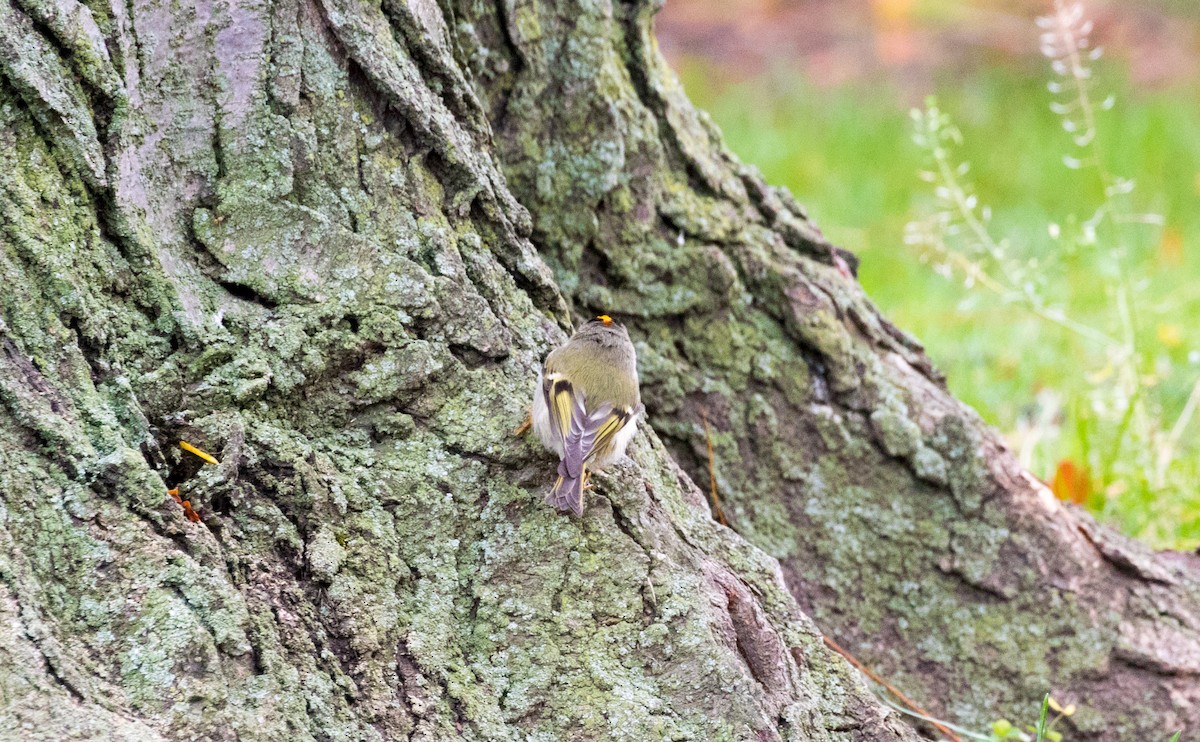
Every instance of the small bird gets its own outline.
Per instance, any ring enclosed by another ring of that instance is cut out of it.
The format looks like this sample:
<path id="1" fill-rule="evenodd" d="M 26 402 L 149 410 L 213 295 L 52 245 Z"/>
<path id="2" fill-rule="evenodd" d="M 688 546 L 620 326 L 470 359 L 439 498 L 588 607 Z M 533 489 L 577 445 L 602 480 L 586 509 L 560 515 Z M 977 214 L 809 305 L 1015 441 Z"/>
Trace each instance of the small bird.
<path id="1" fill-rule="evenodd" d="M 535 432 L 545 446 L 559 455 L 558 478 L 546 501 L 561 511 L 570 511 L 580 517 L 583 511 L 583 497 L 591 472 L 599 471 L 621 458 L 635 432 L 638 418 L 645 411 L 640 399 L 635 349 L 625 328 L 607 315 L 600 315 L 584 324 L 566 343 L 548 355 L 535 388 L 532 421 Z"/>

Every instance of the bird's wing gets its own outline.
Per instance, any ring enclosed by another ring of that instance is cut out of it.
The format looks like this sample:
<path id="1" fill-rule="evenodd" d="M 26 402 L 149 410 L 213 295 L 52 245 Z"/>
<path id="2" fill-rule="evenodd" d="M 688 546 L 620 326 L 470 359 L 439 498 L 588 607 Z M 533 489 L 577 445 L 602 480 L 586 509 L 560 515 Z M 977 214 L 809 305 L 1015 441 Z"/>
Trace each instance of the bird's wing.
<path id="1" fill-rule="evenodd" d="M 592 416 L 595 420 L 595 433 L 585 457 L 587 461 L 598 461 L 602 462 L 609 458 L 619 433 L 629 424 L 636 414 L 632 408 L 627 407 L 615 408 L 607 406 L 595 412 Z"/>
<path id="2" fill-rule="evenodd" d="M 578 478 L 582 476 L 584 465 L 593 460 L 605 458 L 612 449 L 617 435 L 634 416 L 636 411 L 629 407 L 615 408 L 610 404 L 604 404 L 591 411 L 587 409 L 585 396 L 582 391 L 577 390 L 565 376 L 557 374 L 548 374 L 543 385 L 551 426 L 562 439 L 563 451 L 560 473 L 568 478 Z"/>
<path id="3" fill-rule="evenodd" d="M 543 375 L 542 392 L 548 414 L 550 427 L 553 432 L 565 445 L 567 437 L 571 429 L 571 422 L 576 404 L 574 387 L 564 374 L 546 371 Z"/>
<path id="4" fill-rule="evenodd" d="M 579 477 L 585 462 L 606 457 L 612 449 L 617 435 L 638 412 L 631 407 L 615 408 L 611 405 L 606 404 L 588 412 L 584 393 L 577 389 L 564 374 L 551 372 L 544 375 L 542 391 L 547 407 L 551 429 L 563 442 L 563 462 L 568 476 Z"/>

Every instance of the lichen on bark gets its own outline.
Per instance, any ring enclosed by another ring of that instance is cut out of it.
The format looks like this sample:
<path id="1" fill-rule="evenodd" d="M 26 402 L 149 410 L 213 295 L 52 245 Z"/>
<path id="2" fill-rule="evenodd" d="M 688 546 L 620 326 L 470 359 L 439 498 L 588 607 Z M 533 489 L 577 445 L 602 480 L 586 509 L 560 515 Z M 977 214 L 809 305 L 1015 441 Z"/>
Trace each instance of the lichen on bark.
<path id="1" fill-rule="evenodd" d="M 430 3 L 221 2 L 88 4 L 23 0 L 9 7 L 0 40 L 0 269 L 5 283 L 1 332 L 0 607 L 7 619 L 0 649 L 0 727 L 28 740 L 113 737 L 125 739 L 775 739 L 914 738 L 911 730 L 878 704 L 799 610 L 774 560 L 710 518 L 704 499 L 648 426 L 632 447 L 632 460 L 599 481 L 583 520 L 566 519 L 540 502 L 554 461 L 529 440 L 514 438 L 541 356 L 564 338 L 571 316 L 554 275 L 530 241 L 531 216 L 512 194 L 495 156 L 492 124 L 466 62 L 468 13 Z M 492 9 L 530 33 L 578 44 L 561 22 L 538 29 L 529 8 Z M 628 84 L 620 50 L 609 48 L 612 93 Z M 191 524 L 166 492 L 176 486 L 202 516 Z M 180 439 L 213 453 L 221 463 L 209 466 L 176 447 Z"/>
<path id="2" fill-rule="evenodd" d="M 787 193 L 770 187 L 728 153 L 703 113 L 693 110 L 654 46 L 651 5 L 317 0 L 80 3 L 75 0 L 16 0 L 0 20 L 0 453 L 0 727 L 28 738 L 245 739 L 912 739 L 915 733 L 870 695 L 850 667 L 826 650 L 808 615 L 929 707 L 968 724 L 1023 715 L 1047 688 L 1082 707 L 1072 721 L 1082 739 L 1123 739 L 1197 721 L 1197 576 L 1191 557 L 1153 555 L 1044 500 L 973 414 L 951 400 L 917 344 L 880 318 L 852 278 L 853 257 L 827 244 Z M 542 355 L 565 338 L 573 317 L 604 308 L 625 317 L 636 338 L 649 416 L 627 462 L 599 481 L 582 520 L 565 519 L 541 504 L 555 462 L 529 440 L 514 438 Z M 690 477 L 707 471 L 706 425 L 733 530 L 717 525 Z M 203 516 L 192 525 L 165 491 L 176 484 Z M 180 439 L 217 454 L 215 467 L 179 450 Z"/>
<path id="3" fill-rule="evenodd" d="M 787 193 L 770 187 L 726 151 L 709 120 L 691 107 L 657 51 L 651 27 L 652 4 L 578 3 L 568 10 L 520 3 L 504 15 L 467 3 L 470 31 L 459 40 L 471 69 L 498 136 L 497 151 L 514 192 L 534 217 L 532 238 L 579 312 L 624 312 L 635 329 L 650 420 L 674 456 L 696 481 L 707 481 L 711 440 L 717 481 L 732 528 L 779 560 L 792 593 L 819 625 L 910 695 L 942 716 L 981 728 L 997 717 L 1029 718 L 1047 692 L 1080 708 L 1064 725 L 1075 739 L 1153 739 L 1200 725 L 1200 622 L 1200 560 L 1189 554 L 1155 554 L 1098 526 L 1085 513 L 1057 504 L 1043 485 L 1024 472 L 975 413 L 953 400 L 919 345 L 880 316 L 853 279 L 854 259 L 826 242 Z M 564 17 L 572 24 L 569 42 L 539 29 L 562 27 Z"/>

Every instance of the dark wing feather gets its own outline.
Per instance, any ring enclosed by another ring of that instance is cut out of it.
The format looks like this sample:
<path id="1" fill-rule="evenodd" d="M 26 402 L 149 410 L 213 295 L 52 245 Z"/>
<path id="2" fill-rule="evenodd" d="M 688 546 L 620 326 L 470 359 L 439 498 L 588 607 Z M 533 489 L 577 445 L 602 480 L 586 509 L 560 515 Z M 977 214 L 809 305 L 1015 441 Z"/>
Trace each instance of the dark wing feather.
<path id="1" fill-rule="evenodd" d="M 615 409 L 607 403 L 589 413 L 584 394 L 573 387 L 568 379 L 559 374 L 546 374 L 543 383 L 543 392 L 548 407 L 551 427 L 561 437 L 563 444 L 563 455 L 558 468 L 558 479 L 547 500 L 558 509 L 571 511 L 577 516 L 582 515 L 583 491 L 589 473 L 587 468 L 588 462 L 606 457 L 612 449 L 617 435 L 630 421 L 636 412 L 630 408 Z"/>
<path id="2" fill-rule="evenodd" d="M 562 441 L 564 446 L 571 427 L 571 421 L 574 413 L 575 403 L 574 387 L 569 380 L 563 374 L 546 372 L 543 377 L 542 392 L 549 415 L 549 420 L 551 428 Z"/>
<path id="3" fill-rule="evenodd" d="M 587 457 L 588 460 L 601 460 L 607 457 L 613 447 L 617 435 L 630 421 L 634 414 L 631 408 L 617 408 L 609 411 L 596 432 L 593 445 Z"/>

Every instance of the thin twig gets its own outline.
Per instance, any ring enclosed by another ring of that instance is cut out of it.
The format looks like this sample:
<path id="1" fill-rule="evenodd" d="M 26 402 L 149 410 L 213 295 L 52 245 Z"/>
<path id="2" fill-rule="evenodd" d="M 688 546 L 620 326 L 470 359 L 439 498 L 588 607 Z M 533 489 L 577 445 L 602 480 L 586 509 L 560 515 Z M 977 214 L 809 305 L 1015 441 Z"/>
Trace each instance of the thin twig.
<path id="1" fill-rule="evenodd" d="M 931 724 L 940 722 L 936 719 L 911 710 L 884 697 L 880 697 L 880 701 L 885 705 L 903 715 L 931 723 Z M 983 735 L 943 721 L 940 723 L 955 732 L 968 738 L 985 742 L 991 742 L 996 738 L 993 736 Z"/>
<path id="2" fill-rule="evenodd" d="M 827 635 L 823 637 L 826 645 L 844 658 L 853 666 L 877 684 L 883 687 L 898 700 L 925 719 L 947 738 L 953 742 L 962 742 L 961 738 L 943 724 L 935 720 L 931 714 L 906 696 L 897 688 L 865 665 Z"/>
<path id="3" fill-rule="evenodd" d="M 1184 407 L 1167 437 L 1165 444 L 1160 447 L 1156 485 L 1161 487 L 1166 471 L 1172 460 L 1184 432 L 1188 426 L 1200 400 L 1200 377 L 1195 383 Z"/>
<path id="4" fill-rule="evenodd" d="M 711 496 L 711 506 L 716 519 L 721 525 L 728 526 L 728 522 L 723 512 L 719 498 L 715 473 L 714 452 L 710 430 L 705 411 L 700 409 L 700 416 L 705 431 L 708 459 L 708 467 L 710 476 Z"/>
<path id="5" fill-rule="evenodd" d="M 1120 341 L 1093 327 L 1059 314 L 1048 311 L 1031 302 L 1025 297 L 1024 302 L 1013 304 L 1043 320 L 1059 326 L 1078 335 L 1101 343 L 1107 346 L 1120 348 L 1124 347 Z M 966 257 L 955 252 L 946 246 L 929 245 L 942 257 L 953 262 L 968 276 L 975 279 L 982 285 L 1003 298 L 1021 295 L 1019 291 L 1010 287 L 986 272 L 983 268 Z"/>

